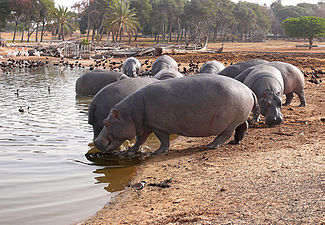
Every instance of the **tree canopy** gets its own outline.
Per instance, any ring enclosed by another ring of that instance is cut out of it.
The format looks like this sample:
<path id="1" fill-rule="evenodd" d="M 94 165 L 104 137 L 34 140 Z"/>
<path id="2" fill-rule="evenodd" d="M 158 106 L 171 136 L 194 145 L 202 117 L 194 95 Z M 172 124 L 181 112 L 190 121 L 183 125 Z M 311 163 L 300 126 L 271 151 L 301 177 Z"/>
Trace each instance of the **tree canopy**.
<path id="1" fill-rule="evenodd" d="M 290 37 L 299 37 L 308 38 L 311 46 L 313 43 L 313 39 L 316 37 L 321 36 L 325 37 L 325 18 L 310 16 L 304 16 L 306 17 L 290 18 L 289 18 L 283 21 L 282 25 L 284 29 L 287 36 Z"/>
<path id="2" fill-rule="evenodd" d="M 269 6 L 242 1 L 236 3 L 231 0 L 80 0 L 71 8 L 77 12 L 61 6 L 55 7 L 54 0 L 0 0 L 0 24 L 7 25 L 4 29 L 14 32 L 13 41 L 15 41 L 17 30 L 21 35 L 23 40 L 24 32 L 28 34 L 28 41 L 31 34 L 36 33 L 35 41 L 39 41 L 37 34 L 41 29 L 41 42 L 45 30 L 50 31 L 61 38 L 71 34 L 77 28 L 81 34 L 87 34 L 87 39 L 101 40 L 103 36 L 113 37 L 113 41 L 120 41 L 123 35 L 128 35 L 130 41 L 131 36 L 137 37 L 138 33 L 154 37 L 157 42 L 181 41 L 186 42 L 201 42 L 205 40 L 238 41 L 254 41 L 263 40 L 266 36 L 285 37 L 284 28 L 281 23 L 289 18 L 298 18 L 304 16 L 312 16 L 325 18 L 325 3 L 320 2 L 316 4 L 302 3 L 295 6 L 285 6 L 276 0 Z M 66 17 L 63 23 L 59 22 L 60 17 Z"/>

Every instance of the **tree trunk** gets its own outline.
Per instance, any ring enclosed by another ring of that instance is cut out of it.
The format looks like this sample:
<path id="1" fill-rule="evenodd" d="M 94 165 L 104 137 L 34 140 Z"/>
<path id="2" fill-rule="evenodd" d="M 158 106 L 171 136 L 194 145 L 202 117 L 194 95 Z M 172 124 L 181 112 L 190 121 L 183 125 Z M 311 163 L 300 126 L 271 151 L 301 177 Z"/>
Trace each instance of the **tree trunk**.
<path id="1" fill-rule="evenodd" d="M 309 37 L 309 45 L 310 45 L 309 49 L 313 48 L 310 46 L 313 45 L 313 37 Z"/>
<path id="2" fill-rule="evenodd" d="M 37 44 L 38 41 L 38 32 L 39 24 L 37 21 L 36 28 L 36 35 L 35 40 Z"/>
<path id="3" fill-rule="evenodd" d="M 21 38 L 21 42 L 22 44 L 24 37 L 23 39 L 24 35 L 24 23 L 22 26 L 22 33 Z"/>
<path id="4" fill-rule="evenodd" d="M 87 40 L 89 40 L 90 27 L 90 23 L 89 10 L 89 2 L 88 4 L 88 11 L 87 15 L 88 13 L 87 17 L 88 15 L 87 26 L 87 31 L 88 29 L 87 34 Z"/>
<path id="5" fill-rule="evenodd" d="M 40 43 L 41 42 L 43 41 L 44 30 L 45 28 L 45 21 L 43 21 L 42 24 L 41 37 Z"/>
<path id="6" fill-rule="evenodd" d="M 17 30 L 18 22 L 18 17 L 15 22 L 15 25 L 13 38 L 12 42 L 15 42 L 15 39 Z"/>
<path id="7" fill-rule="evenodd" d="M 61 28 L 62 39 L 64 42 L 64 38 L 65 34 L 64 36 L 64 30 L 62 25 Z"/>

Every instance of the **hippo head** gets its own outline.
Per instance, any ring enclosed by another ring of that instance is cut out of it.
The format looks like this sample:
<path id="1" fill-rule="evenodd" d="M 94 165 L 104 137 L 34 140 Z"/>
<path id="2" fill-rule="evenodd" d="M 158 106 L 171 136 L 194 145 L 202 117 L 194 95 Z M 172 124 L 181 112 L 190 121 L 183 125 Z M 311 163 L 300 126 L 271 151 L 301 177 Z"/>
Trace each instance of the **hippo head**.
<path id="1" fill-rule="evenodd" d="M 108 117 L 104 121 L 104 126 L 101 131 L 97 137 L 94 141 L 96 148 L 103 152 L 110 152 L 118 148 L 126 140 L 131 140 L 135 137 L 136 133 L 135 126 L 131 119 L 132 118 L 124 118 L 121 114 L 117 109 L 113 108 L 110 113 Z"/>
<path id="2" fill-rule="evenodd" d="M 125 71 L 125 74 L 130 77 L 136 77 L 138 76 L 139 68 L 137 66 L 136 62 L 130 62 L 130 64 L 129 62 Z"/>
<path id="3" fill-rule="evenodd" d="M 267 90 L 263 92 L 263 93 L 259 100 L 260 109 L 261 113 L 265 118 L 265 123 L 268 125 L 278 125 L 282 123 L 283 121 L 283 117 L 281 112 L 282 102 L 281 95 L 280 93 L 276 93 L 273 91 Z"/>

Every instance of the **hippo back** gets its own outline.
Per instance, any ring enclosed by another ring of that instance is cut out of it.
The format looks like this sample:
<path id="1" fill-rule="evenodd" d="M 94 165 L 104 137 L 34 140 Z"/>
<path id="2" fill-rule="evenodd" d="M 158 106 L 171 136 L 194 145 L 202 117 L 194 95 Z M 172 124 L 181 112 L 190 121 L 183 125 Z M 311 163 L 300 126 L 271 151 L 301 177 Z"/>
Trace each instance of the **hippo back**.
<path id="1" fill-rule="evenodd" d="M 276 92 L 280 92 L 280 96 L 282 96 L 283 95 L 284 85 L 283 79 L 279 70 L 272 66 L 265 65 L 261 65 L 261 66 L 256 67 L 249 73 L 244 81 L 244 84 L 251 88 L 255 93 L 258 97 L 261 92 L 262 92 L 267 89 L 272 90 Z"/>
<path id="2" fill-rule="evenodd" d="M 266 64 L 272 66 L 276 68 L 280 71 L 284 81 L 284 91 L 285 95 L 287 93 L 294 92 L 299 90 L 303 90 L 304 86 L 304 76 L 300 69 L 293 65 L 288 63 L 278 61 L 274 61 Z"/>
<path id="3" fill-rule="evenodd" d="M 94 71 L 89 71 L 82 75 L 77 79 L 75 88 L 77 96 L 91 96 L 96 94 L 100 89 L 109 84 L 117 81 L 124 74 L 119 72 L 107 71 L 96 70 Z"/>
<path id="4" fill-rule="evenodd" d="M 155 79 L 162 80 L 173 78 L 178 78 L 183 77 L 183 74 L 182 74 L 178 71 L 174 69 L 170 68 L 166 68 L 168 69 L 163 69 L 158 72 L 154 77 Z"/>
<path id="5" fill-rule="evenodd" d="M 225 67 L 222 63 L 215 60 L 211 61 L 209 61 L 204 64 L 201 68 L 200 70 L 200 74 L 205 73 L 217 74 L 225 68 Z"/>
<path id="6" fill-rule="evenodd" d="M 221 75 L 229 77 L 234 78 L 247 68 L 261 64 L 264 64 L 269 62 L 265 60 L 256 59 L 252 59 L 247 61 L 234 64 L 227 67 L 221 71 L 220 70 L 219 75 Z"/>
<path id="7" fill-rule="evenodd" d="M 154 63 L 153 62 L 151 71 L 153 75 L 156 75 L 160 70 L 170 68 L 177 70 L 178 70 L 178 66 L 176 61 L 171 57 L 167 55 L 163 55 L 159 57 L 158 57 Z"/>
<path id="8" fill-rule="evenodd" d="M 149 85 L 142 89 L 145 108 L 145 116 L 148 121 L 148 125 L 157 129 L 186 136 L 208 136 L 213 134 L 217 134 L 229 126 L 237 126 L 245 121 L 253 108 L 254 100 L 252 91 L 245 85 L 233 79 L 226 77 L 207 74 L 202 74 L 199 76 L 194 75 L 175 79 L 169 79 Z"/>

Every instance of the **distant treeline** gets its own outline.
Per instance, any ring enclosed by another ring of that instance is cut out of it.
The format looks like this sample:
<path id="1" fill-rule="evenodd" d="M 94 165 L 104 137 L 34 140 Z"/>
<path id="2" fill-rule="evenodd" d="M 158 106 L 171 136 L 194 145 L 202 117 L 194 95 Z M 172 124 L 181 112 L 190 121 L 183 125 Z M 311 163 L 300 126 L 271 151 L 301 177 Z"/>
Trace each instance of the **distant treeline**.
<path id="1" fill-rule="evenodd" d="M 280 0 L 273 2 L 269 7 L 243 1 L 236 3 L 229 0 L 129 0 L 82 0 L 74 5 L 70 10 L 64 6 L 55 7 L 54 0 L 0 0 L 0 30 L 14 32 L 13 41 L 22 40 L 25 33 L 30 40 L 31 34 L 36 33 L 36 41 L 43 41 L 44 31 L 50 31 L 53 35 L 63 40 L 77 30 L 86 35 L 88 40 L 100 40 L 104 37 L 108 37 L 115 41 L 120 41 L 123 35 L 128 35 L 130 42 L 132 37 L 136 39 L 138 35 L 147 35 L 155 38 L 156 42 L 182 41 L 201 42 L 207 39 L 215 41 L 219 40 L 226 41 L 262 41 L 266 36 L 279 37 L 284 37 L 284 31 L 281 25 L 285 19 L 306 16 L 325 17 L 325 3 L 320 2 L 316 4 L 302 3 L 295 6 L 283 6 Z M 19 30 L 21 37 L 15 36 Z"/>

